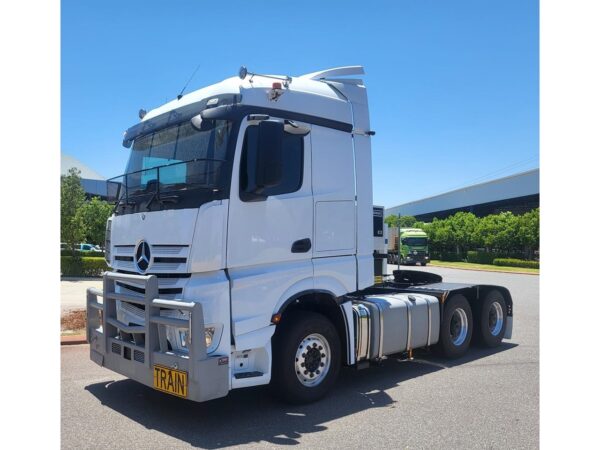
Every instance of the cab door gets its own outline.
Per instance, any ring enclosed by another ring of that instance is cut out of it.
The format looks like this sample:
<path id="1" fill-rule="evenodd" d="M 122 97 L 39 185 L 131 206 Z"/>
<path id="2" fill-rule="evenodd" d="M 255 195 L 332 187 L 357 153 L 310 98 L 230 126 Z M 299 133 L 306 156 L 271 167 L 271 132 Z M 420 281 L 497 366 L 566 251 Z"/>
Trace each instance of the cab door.
<path id="1" fill-rule="evenodd" d="M 283 156 L 280 182 L 276 185 L 266 188 L 262 194 L 264 198 L 254 198 L 245 192 L 247 184 L 246 157 L 257 148 L 259 121 L 244 119 L 241 125 L 234 161 L 230 198 L 227 246 L 227 265 L 231 282 L 232 319 L 234 336 L 239 336 L 270 325 L 271 317 L 281 298 L 291 286 L 311 289 L 313 284 L 313 205 L 311 173 L 311 141 L 309 124 L 285 122 L 282 118 L 268 118 L 286 123 L 283 139 Z"/>

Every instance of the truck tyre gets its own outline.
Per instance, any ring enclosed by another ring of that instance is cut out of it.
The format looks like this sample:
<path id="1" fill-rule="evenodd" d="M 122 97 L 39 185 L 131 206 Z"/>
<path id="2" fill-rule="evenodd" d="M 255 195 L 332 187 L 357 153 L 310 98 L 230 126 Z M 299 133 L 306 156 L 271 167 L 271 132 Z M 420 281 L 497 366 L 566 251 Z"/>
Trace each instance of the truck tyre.
<path id="1" fill-rule="evenodd" d="M 506 302 L 502 294 L 497 290 L 491 290 L 485 297 L 481 305 L 479 316 L 479 321 L 477 329 L 477 341 L 482 345 L 489 347 L 495 347 L 500 344 L 504 336 L 506 328 L 507 312 Z"/>
<path id="2" fill-rule="evenodd" d="M 291 403 L 307 403 L 316 401 L 325 396 L 333 385 L 339 373 L 341 361 L 340 340 L 336 330 L 332 323 L 323 315 L 309 311 L 296 311 L 279 325 L 274 338 L 273 344 L 272 377 L 271 386 L 275 394 L 282 399 Z"/>
<path id="3" fill-rule="evenodd" d="M 438 349 L 443 356 L 454 359 L 463 356 L 469 348 L 473 329 L 473 318 L 470 305 L 465 296 L 461 294 L 455 294 L 449 298 L 444 305 L 444 309 L 439 338 Z"/>

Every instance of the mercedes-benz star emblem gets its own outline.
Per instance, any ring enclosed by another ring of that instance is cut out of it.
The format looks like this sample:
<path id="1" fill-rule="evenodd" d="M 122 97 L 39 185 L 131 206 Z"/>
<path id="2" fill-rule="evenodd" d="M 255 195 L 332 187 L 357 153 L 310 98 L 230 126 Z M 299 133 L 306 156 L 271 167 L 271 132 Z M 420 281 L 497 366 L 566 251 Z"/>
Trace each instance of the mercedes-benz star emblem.
<path id="1" fill-rule="evenodd" d="M 145 272 L 150 264 L 151 255 L 150 246 L 146 241 L 143 240 L 138 243 L 135 253 L 135 263 L 137 267 L 139 272 Z"/>

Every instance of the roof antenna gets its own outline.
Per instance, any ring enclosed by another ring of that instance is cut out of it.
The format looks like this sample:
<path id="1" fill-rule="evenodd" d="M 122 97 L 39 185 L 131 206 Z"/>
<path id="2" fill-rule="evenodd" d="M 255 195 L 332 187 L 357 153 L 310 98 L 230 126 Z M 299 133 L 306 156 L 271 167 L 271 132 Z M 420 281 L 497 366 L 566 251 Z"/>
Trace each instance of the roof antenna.
<path id="1" fill-rule="evenodd" d="M 198 65 L 187 82 L 184 86 L 179 94 L 178 96 L 177 94 L 177 100 L 180 100 L 182 97 L 184 92 L 188 85 L 191 81 L 200 67 L 201 63 L 198 64 Z"/>

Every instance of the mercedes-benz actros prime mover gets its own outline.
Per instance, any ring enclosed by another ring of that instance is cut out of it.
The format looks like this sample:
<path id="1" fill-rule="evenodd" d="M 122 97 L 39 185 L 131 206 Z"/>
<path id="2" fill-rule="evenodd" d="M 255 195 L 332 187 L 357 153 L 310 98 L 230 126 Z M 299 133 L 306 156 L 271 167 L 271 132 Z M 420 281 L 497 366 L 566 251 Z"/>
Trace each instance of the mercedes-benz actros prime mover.
<path id="1" fill-rule="evenodd" d="M 115 209 L 106 226 L 106 260 L 112 270 L 103 275 L 103 289 L 87 290 L 87 332 L 91 359 L 100 365 L 160 391 L 199 402 L 225 396 L 232 389 L 269 384 L 285 399 L 299 403 L 319 400 L 333 385 L 342 365 L 364 368 L 393 354 L 410 358 L 414 349 L 434 347 L 451 359 L 465 354 L 474 339 L 492 348 L 511 336 L 513 307 L 509 290 L 499 286 L 445 283 L 439 276 L 423 272 L 395 271 L 394 276 L 374 284 L 375 262 L 385 262 L 385 255 L 374 259 L 374 223 L 372 198 L 371 141 L 368 102 L 360 65 L 326 70 L 296 77 L 253 74 L 241 67 L 239 75 L 183 96 L 149 112 L 140 110 L 141 121 L 124 132 L 123 145 L 131 150 L 124 175 L 108 182 L 109 194 L 116 199 Z"/>

